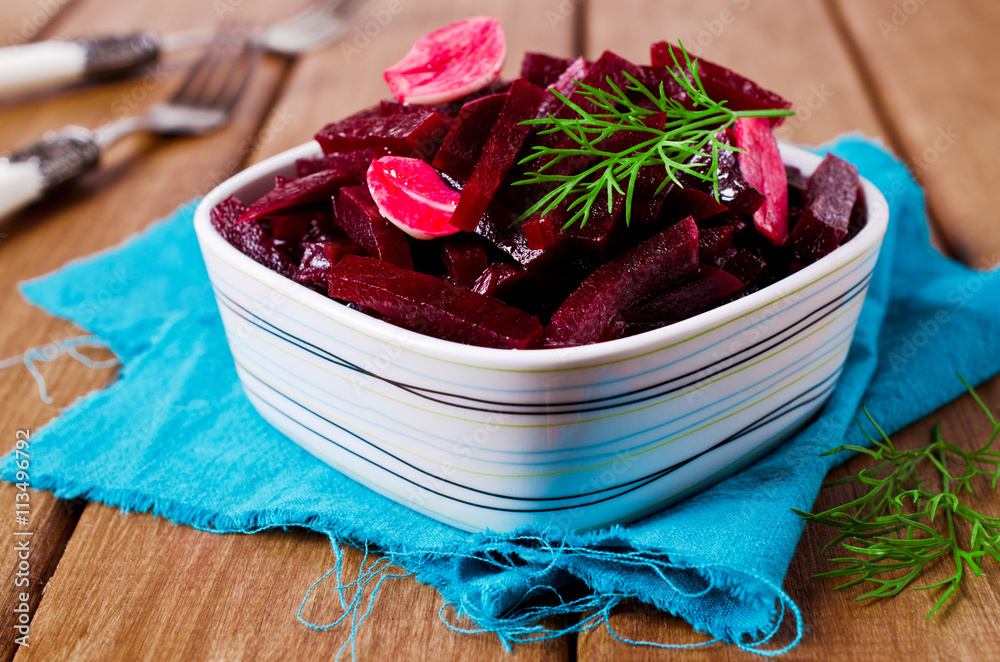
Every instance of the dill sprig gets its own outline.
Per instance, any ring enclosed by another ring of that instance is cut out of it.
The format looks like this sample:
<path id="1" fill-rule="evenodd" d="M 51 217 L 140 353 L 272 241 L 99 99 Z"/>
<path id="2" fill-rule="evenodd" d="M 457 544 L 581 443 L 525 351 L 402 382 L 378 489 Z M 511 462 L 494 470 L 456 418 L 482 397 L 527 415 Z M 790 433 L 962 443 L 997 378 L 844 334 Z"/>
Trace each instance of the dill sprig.
<path id="1" fill-rule="evenodd" d="M 914 586 L 914 590 L 943 589 L 941 596 L 927 615 L 928 620 L 958 589 L 966 572 L 983 577 L 982 561 L 990 556 L 1000 564 L 1000 518 L 986 516 L 961 501 L 961 493 L 973 493 L 973 479 L 989 475 L 991 488 L 995 490 L 1000 476 L 1000 453 L 991 449 L 1000 431 L 1000 424 L 972 387 L 960 377 L 969 392 L 992 424 L 993 430 L 985 444 L 977 450 L 967 451 L 944 440 L 939 423 L 933 428 L 932 443 L 918 450 L 899 450 L 866 410 L 865 414 L 879 435 L 876 439 L 861 429 L 873 447 L 842 446 L 829 452 L 854 451 L 870 456 L 877 464 L 854 476 L 831 482 L 827 486 L 856 482 L 869 488 L 863 496 L 820 513 L 795 512 L 804 518 L 834 527 L 838 534 L 823 549 L 837 545 L 854 556 L 831 559 L 842 567 L 819 574 L 815 578 L 850 578 L 838 590 L 866 583 L 875 587 L 855 599 L 884 598 L 899 594 L 936 561 L 953 563 L 953 571 L 946 579 L 926 585 Z M 918 466 L 931 464 L 941 478 L 941 490 L 935 490 L 917 474 Z"/>
<path id="2" fill-rule="evenodd" d="M 520 216 L 521 221 L 535 214 L 547 215 L 566 201 L 570 217 L 564 226 L 584 225 L 602 194 L 606 194 L 608 207 L 611 212 L 615 192 L 624 195 L 626 224 L 631 219 L 632 199 L 640 169 L 649 166 L 662 166 L 666 175 L 655 193 L 672 183 L 684 187 L 678 176 L 682 173 L 712 183 L 715 196 L 719 197 L 717 175 L 720 150 L 740 151 L 735 147 L 718 140 L 717 135 L 742 117 L 773 117 L 791 115 L 793 111 L 781 109 L 735 111 L 708 96 L 698 74 L 698 60 L 692 60 L 681 43 L 684 67 L 672 51 L 674 67 L 666 67 L 669 74 L 687 94 L 686 104 L 667 95 L 662 81 L 656 94 L 627 72 L 622 72 L 629 83 L 624 91 L 607 77 L 608 91 L 576 81 L 575 93 L 597 108 L 591 112 L 553 88 L 552 93 L 577 114 L 573 118 L 550 117 L 527 120 L 521 124 L 550 126 L 539 131 L 540 135 L 564 132 L 575 144 L 571 147 L 535 146 L 521 164 L 544 158 L 545 162 L 534 172 L 529 172 L 513 185 L 549 184 L 553 187 Z M 605 141 L 620 130 L 649 134 L 622 151 L 608 151 Z M 559 174 L 549 172 L 558 162 L 571 157 L 589 157 L 596 160 L 577 173 Z M 648 117 L 660 113 L 666 115 L 663 129 L 645 124 Z M 629 93 L 639 94 L 654 107 L 644 107 L 629 98 Z"/>

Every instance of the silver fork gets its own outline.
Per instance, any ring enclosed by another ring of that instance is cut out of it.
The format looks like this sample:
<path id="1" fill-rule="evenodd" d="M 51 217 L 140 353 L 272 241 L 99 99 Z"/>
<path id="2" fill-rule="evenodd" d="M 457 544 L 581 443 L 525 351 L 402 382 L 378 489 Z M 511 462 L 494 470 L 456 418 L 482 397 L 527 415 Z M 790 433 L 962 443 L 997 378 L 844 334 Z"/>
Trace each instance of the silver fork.
<path id="1" fill-rule="evenodd" d="M 111 35 L 68 41 L 47 41 L 0 49 L 0 97 L 23 94 L 65 84 L 96 80 L 131 72 L 157 61 L 162 53 L 206 44 L 214 32 L 213 27 L 170 33 L 160 36 L 152 32 Z M 355 16 L 370 0 L 316 0 L 296 15 L 263 29 L 258 36 L 262 49 L 286 56 L 292 56 L 318 48 L 338 38 L 350 27 Z M 391 18 L 388 8 L 384 13 Z"/>
<path id="2" fill-rule="evenodd" d="M 156 105 L 140 116 L 122 118 L 95 130 L 71 126 L 47 135 L 40 141 L 6 159 L 0 159 L 0 219 L 40 199 L 58 187 L 84 174 L 98 165 L 101 152 L 115 142 L 132 133 L 146 131 L 167 136 L 192 135 L 204 133 L 224 125 L 247 85 L 260 52 L 259 43 L 244 31 L 228 28 L 219 28 L 201 56 L 193 65 L 179 89 L 169 101 Z"/>

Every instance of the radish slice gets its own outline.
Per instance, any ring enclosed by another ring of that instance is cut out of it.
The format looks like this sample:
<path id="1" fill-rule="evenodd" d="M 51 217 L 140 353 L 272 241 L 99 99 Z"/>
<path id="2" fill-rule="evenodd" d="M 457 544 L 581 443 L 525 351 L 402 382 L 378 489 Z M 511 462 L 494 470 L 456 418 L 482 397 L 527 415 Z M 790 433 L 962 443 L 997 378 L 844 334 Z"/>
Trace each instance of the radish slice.
<path id="1" fill-rule="evenodd" d="M 402 60 L 385 70 L 384 77 L 393 95 L 402 103 L 432 104 L 455 100 L 478 90 L 498 78 L 506 57 L 505 37 L 497 18 L 480 16 L 462 20 L 430 33 L 418 40 Z"/>
<path id="2" fill-rule="evenodd" d="M 787 176 L 769 120 L 765 118 L 739 118 L 735 124 L 734 131 L 736 146 L 745 151 L 738 153 L 738 160 L 743 176 L 747 182 L 764 194 L 766 201 L 754 212 L 753 219 L 757 230 L 773 244 L 784 245 L 788 236 L 788 197 Z"/>
<path id="3" fill-rule="evenodd" d="M 406 157 L 386 156 L 372 162 L 367 173 L 367 182 L 371 195 L 383 216 L 410 236 L 422 240 L 454 234 L 461 231 L 450 222 L 460 196 L 459 192 L 452 188 L 443 180 L 435 169 L 422 160 Z"/>

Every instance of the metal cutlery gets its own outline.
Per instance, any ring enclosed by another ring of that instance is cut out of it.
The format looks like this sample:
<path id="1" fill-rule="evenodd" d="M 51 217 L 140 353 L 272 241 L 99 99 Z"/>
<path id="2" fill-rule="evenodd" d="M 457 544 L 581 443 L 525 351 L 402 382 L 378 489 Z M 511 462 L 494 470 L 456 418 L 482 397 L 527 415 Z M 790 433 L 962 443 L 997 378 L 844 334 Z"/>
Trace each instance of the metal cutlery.
<path id="1" fill-rule="evenodd" d="M 199 60 L 192 65 L 179 89 L 171 99 L 155 106 L 141 116 L 123 118 L 94 131 L 80 127 L 68 127 L 47 135 L 40 141 L 6 159 L 0 159 L 0 219 L 40 199 L 61 185 L 80 176 L 97 166 L 101 152 L 113 143 L 130 134 L 143 131 L 169 136 L 200 134 L 222 126 L 230 119 L 233 109 L 246 87 L 260 53 L 260 42 L 244 31 L 221 27 L 212 38 Z"/>
<path id="2" fill-rule="evenodd" d="M 149 32 L 103 36 L 79 40 L 47 41 L 0 49 L 0 97 L 22 94 L 61 85 L 97 80 L 127 73 L 156 62 L 163 53 L 206 44 L 215 30 L 206 28 L 159 35 Z M 259 44 L 262 49 L 287 56 L 291 56 L 320 47 L 338 38 L 349 27 L 354 16 L 370 0 L 315 0 L 308 7 L 290 18 L 265 28 L 259 35 Z"/>

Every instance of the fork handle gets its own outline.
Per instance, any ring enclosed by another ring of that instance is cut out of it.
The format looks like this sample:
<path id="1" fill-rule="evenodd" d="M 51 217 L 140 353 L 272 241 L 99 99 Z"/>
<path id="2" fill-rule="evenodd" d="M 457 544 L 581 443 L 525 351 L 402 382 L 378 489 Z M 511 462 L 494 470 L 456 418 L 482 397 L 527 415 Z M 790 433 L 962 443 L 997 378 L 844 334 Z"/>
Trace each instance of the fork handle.
<path id="1" fill-rule="evenodd" d="M 0 159 L 0 220 L 28 205 L 41 199 L 49 192 L 89 171 L 97 165 L 101 150 L 90 131 L 81 127 L 68 127 L 47 135 L 40 141 L 18 152 L 7 159 Z"/>
<path id="2" fill-rule="evenodd" d="M 143 32 L 69 41 L 46 41 L 0 49 L 0 97 L 36 91 L 60 85 L 109 77 L 124 74 L 137 68 L 157 61 L 161 49 L 159 40 L 154 34 Z"/>

